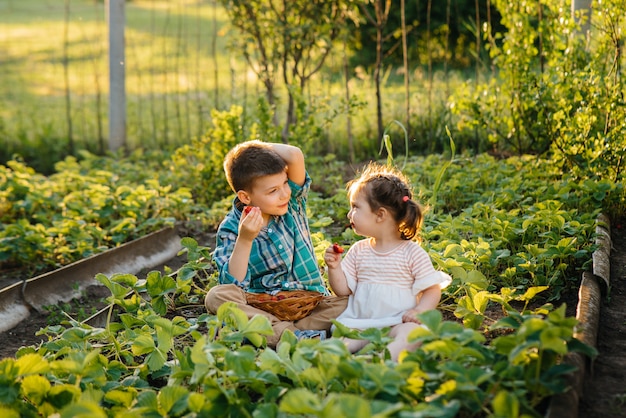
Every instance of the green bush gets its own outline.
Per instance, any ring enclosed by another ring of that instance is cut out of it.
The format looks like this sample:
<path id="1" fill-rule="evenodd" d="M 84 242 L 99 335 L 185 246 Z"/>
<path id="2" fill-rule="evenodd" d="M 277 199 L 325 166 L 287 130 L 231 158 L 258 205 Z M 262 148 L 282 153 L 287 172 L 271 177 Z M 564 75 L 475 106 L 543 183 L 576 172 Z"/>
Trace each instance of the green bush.
<path id="1" fill-rule="evenodd" d="M 485 37 L 496 71 L 492 78 L 476 87 L 468 85 L 466 89 L 460 89 L 451 101 L 452 107 L 461 119 L 457 128 L 468 135 L 472 132 L 488 139 L 497 153 L 522 155 L 528 153 L 550 155 L 563 172 L 570 172 L 578 179 L 609 179 L 616 182 L 623 182 L 625 163 L 623 157 L 626 146 L 626 113 L 624 84 L 620 75 L 619 59 L 620 29 L 623 25 L 623 4 L 619 1 L 611 1 L 594 4 L 592 17 L 594 29 L 589 44 L 572 17 L 569 9 L 563 8 L 561 2 L 541 1 L 540 8 L 534 3 L 519 4 L 497 0 L 494 5 L 499 9 L 507 32 L 494 34 L 485 30 Z"/>

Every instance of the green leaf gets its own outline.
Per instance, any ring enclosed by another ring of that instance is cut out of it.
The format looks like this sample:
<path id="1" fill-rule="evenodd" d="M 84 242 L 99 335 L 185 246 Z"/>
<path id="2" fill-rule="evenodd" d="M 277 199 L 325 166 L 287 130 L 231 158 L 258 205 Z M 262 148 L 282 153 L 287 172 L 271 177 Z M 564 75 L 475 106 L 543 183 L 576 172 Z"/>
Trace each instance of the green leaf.
<path id="1" fill-rule="evenodd" d="M 190 266 L 185 265 L 179 269 L 177 275 L 177 279 L 184 281 L 192 280 L 195 276 L 196 278 L 197 273 L 196 269 Z"/>
<path id="2" fill-rule="evenodd" d="M 153 371 L 160 370 L 165 364 L 167 358 L 166 354 L 159 350 L 155 350 L 146 356 L 145 362 L 150 370 Z"/>
<path id="3" fill-rule="evenodd" d="M 491 283 L 489 281 L 483 273 L 477 270 L 472 270 L 468 272 L 467 271 L 467 275 L 464 281 L 465 284 L 468 284 L 475 288 L 480 289 L 487 289 Z"/>
<path id="4" fill-rule="evenodd" d="M 122 406 L 129 409 L 137 398 L 137 389 L 130 387 L 120 387 L 109 391 L 105 393 L 104 399 L 114 405 Z"/>
<path id="5" fill-rule="evenodd" d="M 561 330 L 555 327 L 550 327 L 542 331 L 540 335 L 540 339 L 542 348 L 551 350 L 559 354 L 566 354 L 568 351 L 568 347 L 566 342 L 561 336 Z"/>
<path id="6" fill-rule="evenodd" d="M 225 322 L 233 327 L 237 330 L 241 330 L 245 328 L 248 323 L 248 319 L 245 313 L 238 308 L 234 302 L 226 302 L 218 308 L 217 316 L 220 321 Z"/>
<path id="7" fill-rule="evenodd" d="M 159 404 L 156 391 L 151 390 L 145 390 L 140 392 L 137 398 L 137 405 L 147 411 L 155 412 L 156 413 L 160 413 L 159 408 Z"/>
<path id="8" fill-rule="evenodd" d="M 173 278 L 168 275 L 162 275 L 160 271 L 153 271 L 147 274 L 146 281 L 146 289 L 149 295 L 153 298 L 167 293 L 176 290 L 176 282 Z"/>
<path id="9" fill-rule="evenodd" d="M 190 393 L 187 402 L 189 410 L 193 412 L 198 413 L 201 411 L 205 404 L 205 398 L 202 394 L 198 393 Z"/>
<path id="10" fill-rule="evenodd" d="M 567 342 L 569 351 L 581 353 L 585 355 L 591 359 L 595 358 L 598 354 L 597 348 L 586 344 L 576 338 L 572 338 Z"/>
<path id="11" fill-rule="evenodd" d="M 273 335 L 273 330 L 269 321 L 266 317 L 259 315 L 253 317 L 241 331 L 244 337 L 248 339 L 251 343 L 257 347 L 259 347 L 263 344 L 264 340 L 263 335 Z"/>
<path id="12" fill-rule="evenodd" d="M 21 414 L 16 409 L 12 409 L 8 407 L 0 405 L 0 415 L 4 418 L 21 418 Z"/>
<path id="13" fill-rule="evenodd" d="M 60 415 L 61 418 L 106 418 L 107 414 L 102 407 L 95 403 L 86 401 L 80 401 L 62 409 Z"/>
<path id="14" fill-rule="evenodd" d="M 167 414 L 173 416 L 177 416 L 185 410 L 187 406 L 187 401 L 189 394 L 189 390 L 181 386 L 172 386 L 168 385 L 161 389 L 158 395 L 158 401 Z"/>
<path id="15" fill-rule="evenodd" d="M 10 380 L 3 377 L 0 381 L 0 403 L 3 404 L 9 405 L 13 403 L 17 400 L 20 395 L 20 382 L 16 380 Z"/>
<path id="16" fill-rule="evenodd" d="M 123 299 L 128 291 L 127 288 L 111 280 L 103 274 L 99 273 L 94 278 L 101 283 L 111 291 L 114 300 Z"/>
<path id="17" fill-rule="evenodd" d="M 30 375 L 25 377 L 22 381 L 21 389 L 24 396 L 31 402 L 35 404 L 40 404 L 44 400 L 52 386 L 49 380 L 42 376 L 34 375 Z"/>
<path id="18" fill-rule="evenodd" d="M 197 250 L 198 246 L 198 242 L 193 238 L 189 237 L 183 237 L 180 242 L 181 242 L 181 245 L 191 251 L 193 251 Z"/>
<path id="19" fill-rule="evenodd" d="M 518 300 L 525 301 L 530 301 L 538 294 L 549 289 L 549 286 L 535 286 L 528 288 L 525 293 L 517 298 Z"/>
<path id="20" fill-rule="evenodd" d="M 27 354 L 17 359 L 15 364 L 19 371 L 20 375 L 39 374 L 43 374 L 47 372 L 49 368 L 48 361 L 44 359 L 41 355 L 33 353 L 31 354 Z"/>
<path id="21" fill-rule="evenodd" d="M 73 385 L 67 384 L 61 384 L 59 385 L 52 386 L 48 394 L 47 400 L 51 404 L 57 409 L 61 409 L 65 407 L 70 405 L 80 397 L 80 388 Z"/>
<path id="22" fill-rule="evenodd" d="M 144 334 L 139 335 L 135 338 L 131 347 L 132 353 L 137 356 L 140 356 L 151 352 L 156 349 L 156 345 L 153 338 L 151 334 L 144 333 Z"/>
<path id="23" fill-rule="evenodd" d="M 462 316 L 464 326 L 471 329 L 478 329 L 481 327 L 485 320 L 485 316 L 481 314 L 477 314 L 472 312 L 469 312 Z"/>
<path id="24" fill-rule="evenodd" d="M 300 388 L 296 388 L 286 393 L 279 406 L 279 410 L 284 413 L 290 414 L 303 415 L 309 414 L 316 415 L 323 410 L 323 406 L 317 395 L 306 389 Z"/>
<path id="25" fill-rule="evenodd" d="M 129 288 L 133 288 L 137 285 L 138 281 L 137 277 L 131 274 L 115 274 L 111 276 L 111 281 L 112 281 L 116 283 L 128 286 Z"/>
<path id="26" fill-rule="evenodd" d="M 540 332 L 546 328 L 550 326 L 546 321 L 540 318 L 532 317 L 534 318 L 527 318 L 524 322 L 520 327 L 518 331 L 519 335 L 527 339 Z"/>
<path id="27" fill-rule="evenodd" d="M 254 371 L 258 369 L 256 362 L 256 353 L 250 346 L 242 346 L 239 350 L 227 352 L 225 358 L 228 368 L 238 376 L 241 377 L 249 376 Z"/>
<path id="28" fill-rule="evenodd" d="M 494 415 L 500 418 L 515 418 L 519 417 L 520 407 L 520 401 L 514 393 L 508 391 L 500 390 L 493 399 L 492 403 Z"/>
<path id="29" fill-rule="evenodd" d="M 434 309 L 422 313 L 418 315 L 418 319 L 427 327 L 434 333 L 438 333 L 442 320 L 442 314 L 438 310 Z"/>

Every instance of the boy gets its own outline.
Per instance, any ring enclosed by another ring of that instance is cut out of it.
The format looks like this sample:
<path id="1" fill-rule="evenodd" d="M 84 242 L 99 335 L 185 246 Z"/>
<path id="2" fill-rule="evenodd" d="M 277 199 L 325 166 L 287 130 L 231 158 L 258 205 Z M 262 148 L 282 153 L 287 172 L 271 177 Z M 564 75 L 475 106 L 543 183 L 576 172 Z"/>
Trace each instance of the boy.
<path id="1" fill-rule="evenodd" d="M 312 182 L 305 169 L 303 152 L 295 146 L 257 141 L 248 141 L 235 146 L 225 157 L 224 168 L 228 183 L 236 194 L 232 208 L 218 228 L 216 249 L 212 255 L 219 271 L 219 284 L 211 289 L 206 297 L 205 304 L 209 312 L 215 314 L 220 305 L 228 301 L 234 302 L 250 318 L 256 315 L 265 315 L 270 321 L 275 334 L 267 337 L 268 346 L 274 348 L 285 330 L 289 329 L 299 338 L 324 338 L 330 331 L 331 323 L 346 307 L 348 298 L 330 296 L 322 278 L 311 239 L 306 210 L 306 198 Z M 282 321 L 272 314 L 248 305 L 246 301 L 246 292 L 267 293 L 302 289 L 321 293 L 326 296 L 308 316 L 295 322 Z"/>

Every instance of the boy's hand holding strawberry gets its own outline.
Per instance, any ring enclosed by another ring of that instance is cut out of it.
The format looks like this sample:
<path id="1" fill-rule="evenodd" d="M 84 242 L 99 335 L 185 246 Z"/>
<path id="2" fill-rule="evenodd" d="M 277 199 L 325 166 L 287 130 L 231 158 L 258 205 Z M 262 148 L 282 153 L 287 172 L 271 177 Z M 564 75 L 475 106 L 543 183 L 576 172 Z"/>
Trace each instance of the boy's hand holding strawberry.
<path id="1" fill-rule="evenodd" d="M 256 207 L 252 206 L 246 206 L 242 211 L 242 215 L 239 224 L 239 236 L 245 239 L 250 241 L 254 240 L 259 233 L 263 225 L 263 218 L 260 209 Z"/>

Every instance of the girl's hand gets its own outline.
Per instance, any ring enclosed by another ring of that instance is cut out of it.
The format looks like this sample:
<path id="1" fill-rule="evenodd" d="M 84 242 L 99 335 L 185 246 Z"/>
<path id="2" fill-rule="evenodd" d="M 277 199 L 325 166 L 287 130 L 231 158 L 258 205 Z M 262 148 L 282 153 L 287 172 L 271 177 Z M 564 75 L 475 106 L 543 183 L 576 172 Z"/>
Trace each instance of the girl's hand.
<path id="1" fill-rule="evenodd" d="M 417 315 L 421 312 L 416 309 L 410 309 L 404 313 L 402 318 L 403 322 L 412 322 L 420 324 L 422 322 L 417 319 Z"/>
<path id="2" fill-rule="evenodd" d="M 254 240 L 258 235 L 262 228 L 263 224 L 263 219 L 261 211 L 258 207 L 247 206 L 243 209 L 239 224 L 239 237 L 246 239 L 250 241 Z"/>
<path id="3" fill-rule="evenodd" d="M 334 269 L 339 267 L 341 262 L 343 250 L 338 244 L 333 244 L 326 249 L 324 255 L 324 260 L 329 269 Z"/>

